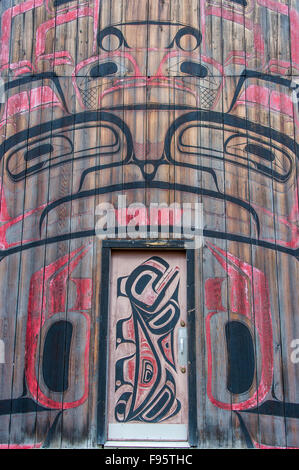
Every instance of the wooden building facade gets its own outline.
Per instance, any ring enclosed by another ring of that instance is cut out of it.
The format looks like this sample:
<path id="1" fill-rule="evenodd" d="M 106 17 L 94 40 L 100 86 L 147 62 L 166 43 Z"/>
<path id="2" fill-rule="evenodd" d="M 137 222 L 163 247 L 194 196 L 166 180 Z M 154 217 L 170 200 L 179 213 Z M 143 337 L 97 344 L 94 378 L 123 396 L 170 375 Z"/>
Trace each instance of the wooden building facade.
<path id="1" fill-rule="evenodd" d="M 0 448 L 95 448 L 103 446 L 160 446 L 210 448 L 299 448 L 299 299 L 298 278 L 299 228 L 298 220 L 299 64 L 299 0 L 0 0 L 0 8 L 0 346 Z"/>

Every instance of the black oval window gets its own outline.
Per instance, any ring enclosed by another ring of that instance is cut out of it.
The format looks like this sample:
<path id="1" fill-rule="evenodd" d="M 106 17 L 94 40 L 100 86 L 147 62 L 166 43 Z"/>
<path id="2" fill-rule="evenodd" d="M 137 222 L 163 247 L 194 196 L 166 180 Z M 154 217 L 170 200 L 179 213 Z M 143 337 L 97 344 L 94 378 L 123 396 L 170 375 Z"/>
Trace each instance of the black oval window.
<path id="1" fill-rule="evenodd" d="M 252 338 L 250 331 L 246 325 L 238 321 L 231 321 L 226 324 L 225 328 L 227 348 L 228 358 L 228 368 L 227 387 L 230 392 L 234 394 L 240 394 L 249 390 L 253 382 L 255 369 L 254 354 L 254 348 Z"/>
<path id="2" fill-rule="evenodd" d="M 49 389 L 55 392 L 63 392 L 68 389 L 68 385 L 69 363 L 71 343 L 72 333 L 73 327 L 71 323 L 67 321 L 58 321 L 49 328 L 46 336 L 44 346 L 42 369 L 44 381 Z"/>

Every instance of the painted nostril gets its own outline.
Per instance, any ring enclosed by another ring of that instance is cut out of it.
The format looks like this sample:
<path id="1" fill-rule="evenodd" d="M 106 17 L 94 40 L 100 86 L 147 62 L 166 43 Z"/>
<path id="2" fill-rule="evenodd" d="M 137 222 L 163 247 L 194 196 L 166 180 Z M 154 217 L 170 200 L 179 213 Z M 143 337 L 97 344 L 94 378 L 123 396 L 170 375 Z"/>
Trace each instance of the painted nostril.
<path id="1" fill-rule="evenodd" d="M 152 164 L 148 163 L 146 164 L 145 164 L 143 169 L 146 174 L 150 175 L 154 173 L 155 171 L 155 166 Z"/>

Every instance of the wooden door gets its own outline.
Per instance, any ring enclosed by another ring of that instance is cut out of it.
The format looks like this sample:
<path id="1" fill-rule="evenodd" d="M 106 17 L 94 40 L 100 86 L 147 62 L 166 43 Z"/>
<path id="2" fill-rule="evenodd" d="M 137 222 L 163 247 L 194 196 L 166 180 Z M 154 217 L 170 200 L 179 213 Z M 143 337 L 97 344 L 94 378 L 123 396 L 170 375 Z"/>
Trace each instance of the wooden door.
<path id="1" fill-rule="evenodd" d="M 183 252 L 160 252 L 128 250 L 112 252 L 110 277 L 109 314 L 108 413 L 108 441 L 127 441 L 188 442 L 188 387 L 186 293 L 186 260 Z"/>

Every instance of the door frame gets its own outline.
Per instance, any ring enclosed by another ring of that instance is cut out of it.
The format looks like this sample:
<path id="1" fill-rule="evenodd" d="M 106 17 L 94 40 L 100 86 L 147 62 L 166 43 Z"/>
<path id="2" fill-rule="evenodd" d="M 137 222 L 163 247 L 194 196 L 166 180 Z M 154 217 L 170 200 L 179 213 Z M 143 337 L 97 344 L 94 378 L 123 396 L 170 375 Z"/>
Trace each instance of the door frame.
<path id="1" fill-rule="evenodd" d="M 167 250 L 184 252 L 186 256 L 187 295 L 187 317 L 188 339 L 188 397 L 189 401 L 188 418 L 188 443 L 190 447 L 196 447 L 198 443 L 197 414 L 196 360 L 196 344 L 195 303 L 195 282 L 194 249 L 185 249 L 184 240 L 158 240 L 154 241 L 136 240 L 104 240 L 102 243 L 101 266 L 101 278 L 99 309 L 99 358 L 106 358 L 98 366 L 98 385 L 97 418 L 97 444 L 104 446 L 107 441 L 108 419 L 107 409 L 108 395 L 108 376 L 109 344 L 108 340 L 109 332 L 109 299 L 109 289 L 111 262 L 111 252 L 119 250 L 137 250 L 152 251 Z M 161 440 L 161 448 L 164 444 Z"/>

